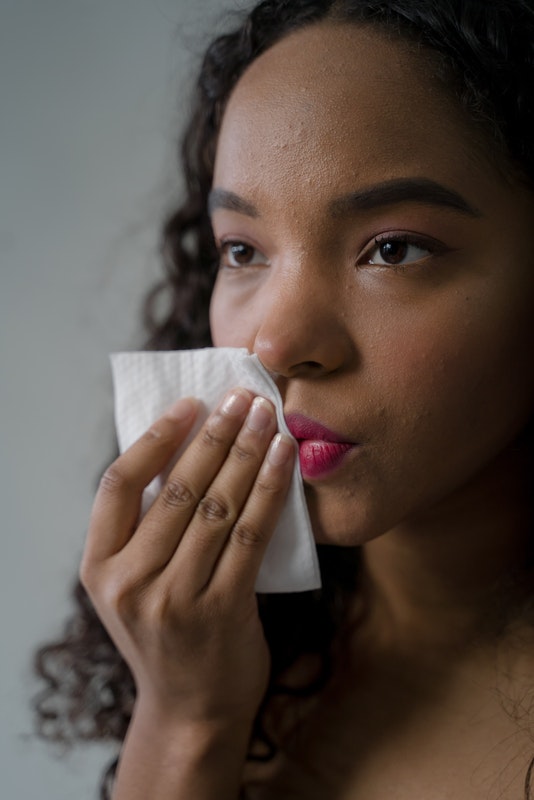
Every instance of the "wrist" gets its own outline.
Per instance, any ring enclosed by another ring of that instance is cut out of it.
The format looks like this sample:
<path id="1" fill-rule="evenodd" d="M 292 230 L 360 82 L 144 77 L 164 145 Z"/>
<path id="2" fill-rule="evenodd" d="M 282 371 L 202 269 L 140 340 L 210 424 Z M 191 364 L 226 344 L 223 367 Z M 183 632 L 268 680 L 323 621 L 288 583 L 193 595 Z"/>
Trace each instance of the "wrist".
<path id="1" fill-rule="evenodd" d="M 170 699 L 153 692 L 149 689 L 138 689 L 133 716 L 143 720 L 147 724 L 157 726 L 170 731 L 179 731 L 186 735 L 195 735 L 200 737 L 216 738 L 231 730 L 238 732 L 248 738 L 252 729 L 258 708 L 233 707 L 228 704 L 218 708 L 213 704 L 209 707 L 196 703 Z"/>
<path id="2" fill-rule="evenodd" d="M 143 731 L 143 737 L 148 736 L 159 743 L 158 747 L 162 746 L 175 754 L 179 752 L 187 753 L 189 758 L 195 757 L 199 759 L 213 757 L 220 752 L 229 755 L 229 751 L 241 760 L 245 760 L 253 724 L 253 719 L 207 718 L 191 719 L 186 717 L 178 710 L 139 698 L 135 706 L 131 724 L 136 730 Z"/>
<path id="3" fill-rule="evenodd" d="M 164 800 L 185 800 L 194 797 L 198 800 L 236 800 L 240 792 L 250 735 L 251 725 L 221 720 L 187 720 L 168 708 L 163 709 L 144 700 L 137 701 L 120 758 L 114 800 L 139 800 L 148 796 Z"/>

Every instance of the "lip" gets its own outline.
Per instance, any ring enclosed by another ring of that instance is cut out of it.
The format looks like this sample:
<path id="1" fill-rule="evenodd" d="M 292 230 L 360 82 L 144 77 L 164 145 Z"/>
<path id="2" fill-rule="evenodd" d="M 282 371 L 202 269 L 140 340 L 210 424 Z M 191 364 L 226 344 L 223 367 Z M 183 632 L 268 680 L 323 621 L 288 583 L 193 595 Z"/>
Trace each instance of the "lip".
<path id="1" fill-rule="evenodd" d="M 300 468 L 304 479 L 318 479 L 328 476 L 340 467 L 347 454 L 358 446 L 357 442 L 347 441 L 344 436 L 333 431 L 321 424 L 300 414 L 288 414 L 285 419 L 290 432 L 298 442 Z"/>

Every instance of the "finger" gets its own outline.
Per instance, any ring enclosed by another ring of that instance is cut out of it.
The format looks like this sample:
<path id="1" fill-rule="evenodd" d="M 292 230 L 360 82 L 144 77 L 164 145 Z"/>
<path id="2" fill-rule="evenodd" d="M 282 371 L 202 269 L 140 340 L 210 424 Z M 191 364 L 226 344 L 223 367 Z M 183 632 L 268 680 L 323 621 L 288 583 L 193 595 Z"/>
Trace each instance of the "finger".
<path id="1" fill-rule="evenodd" d="M 214 572 L 210 586 L 216 590 L 224 592 L 231 586 L 238 586 L 246 592 L 253 591 L 264 555 L 287 497 L 292 478 L 296 451 L 294 439 L 283 434 L 277 434 L 272 443 L 242 512 L 232 530 L 228 541 Z"/>
<path id="2" fill-rule="evenodd" d="M 201 500 L 226 459 L 246 416 L 254 396 L 247 390 L 239 388 L 229 393 L 214 412 L 209 417 L 171 471 L 165 484 L 134 535 L 130 540 L 124 554 L 135 569 L 138 564 L 147 572 L 162 569 L 172 557 Z"/>
<path id="3" fill-rule="evenodd" d="M 170 565 L 169 575 L 174 574 L 184 592 L 197 595 L 209 581 L 216 564 L 225 546 L 232 529 L 248 498 L 276 430 L 276 418 L 273 404 L 261 397 L 255 397 L 247 418 L 218 473 L 199 502 Z"/>
<path id="4" fill-rule="evenodd" d="M 132 535 L 138 521 L 143 490 L 164 468 L 185 439 L 195 419 L 199 403 L 193 398 L 183 398 L 174 405 L 143 434 L 135 443 L 110 465 L 102 477 L 94 503 L 89 526 L 84 558 L 98 560 L 107 558 L 121 550 Z"/>

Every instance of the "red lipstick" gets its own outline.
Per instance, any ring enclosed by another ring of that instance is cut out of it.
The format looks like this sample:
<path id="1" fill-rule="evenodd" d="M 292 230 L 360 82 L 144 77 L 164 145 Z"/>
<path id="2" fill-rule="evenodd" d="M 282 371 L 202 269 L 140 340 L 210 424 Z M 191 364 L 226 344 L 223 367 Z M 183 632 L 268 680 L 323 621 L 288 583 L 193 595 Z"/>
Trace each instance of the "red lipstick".
<path id="1" fill-rule="evenodd" d="M 354 442 L 348 442 L 344 437 L 321 424 L 300 414 L 289 414 L 285 419 L 290 432 L 298 442 L 299 448 L 299 459 L 301 471 L 304 479 L 317 479 L 327 476 L 340 466 L 346 454 L 358 445 Z"/>

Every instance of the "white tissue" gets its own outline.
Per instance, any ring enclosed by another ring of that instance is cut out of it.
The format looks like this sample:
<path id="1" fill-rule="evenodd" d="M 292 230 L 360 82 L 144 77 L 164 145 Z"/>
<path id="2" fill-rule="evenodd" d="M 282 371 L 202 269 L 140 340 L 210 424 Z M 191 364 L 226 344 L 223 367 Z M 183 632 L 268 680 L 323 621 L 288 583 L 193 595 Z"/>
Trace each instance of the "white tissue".
<path id="1" fill-rule="evenodd" d="M 257 357 L 240 348 L 207 348 L 198 350 L 118 353 L 111 355 L 115 397 L 115 418 L 119 447 L 122 453 L 173 403 L 182 396 L 195 396 L 203 401 L 206 413 L 200 413 L 193 430 L 177 454 L 177 458 L 228 389 L 241 386 L 269 399 L 275 404 L 279 431 L 289 434 L 283 415 L 282 399 L 274 382 Z M 297 592 L 319 588 L 321 584 L 316 549 L 304 496 L 304 491 L 297 459 L 287 501 L 267 550 L 257 579 L 256 588 L 257 592 Z M 142 513 L 146 512 L 160 491 L 169 469 L 145 489 Z"/>

